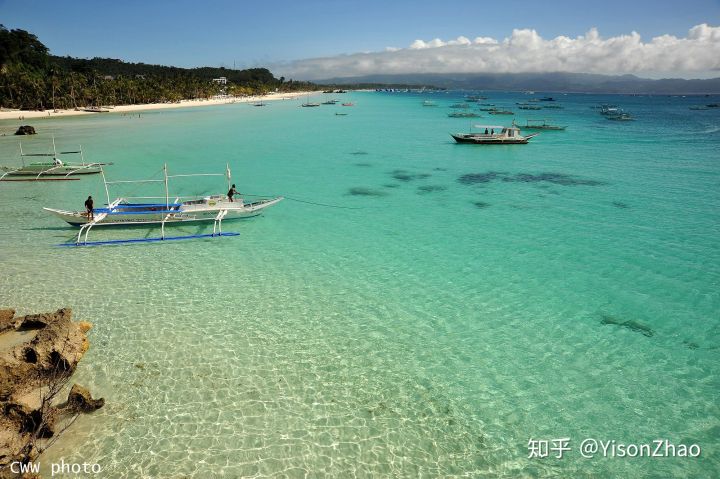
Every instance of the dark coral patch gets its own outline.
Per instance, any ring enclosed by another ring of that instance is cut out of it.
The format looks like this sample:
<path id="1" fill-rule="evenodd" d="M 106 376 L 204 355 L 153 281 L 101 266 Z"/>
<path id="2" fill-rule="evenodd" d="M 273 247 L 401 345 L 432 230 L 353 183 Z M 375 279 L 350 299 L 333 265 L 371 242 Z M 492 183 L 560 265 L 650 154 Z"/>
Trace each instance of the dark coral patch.
<path id="1" fill-rule="evenodd" d="M 418 194 L 426 194 L 434 192 L 444 191 L 448 188 L 447 187 L 440 185 L 424 185 L 426 186 L 422 186 L 418 187 Z"/>
<path id="2" fill-rule="evenodd" d="M 647 337 L 651 337 L 654 335 L 654 331 L 647 325 L 638 321 L 630 319 L 631 320 L 624 320 L 618 319 L 612 316 L 606 315 L 602 315 L 602 318 L 600 322 L 603 325 L 614 325 L 622 327 L 627 329 L 631 331 L 640 333 Z"/>
<path id="3" fill-rule="evenodd" d="M 473 205 L 480 209 L 482 209 L 486 208 L 490 206 L 490 204 L 485 202 L 479 201 L 475 201 L 477 202 L 473 202 Z"/>
<path id="4" fill-rule="evenodd" d="M 630 208 L 630 206 L 623 202 L 615 201 L 611 204 L 617 208 L 622 209 L 626 209 Z"/>
<path id="5" fill-rule="evenodd" d="M 491 172 L 479 173 L 471 173 L 463 175 L 458 178 L 458 182 L 468 185 L 484 183 L 488 183 L 497 179 L 504 178 L 506 174 L 501 172 L 497 172 L 489 171 Z"/>
<path id="6" fill-rule="evenodd" d="M 393 178 L 399 181 L 407 182 L 412 181 L 418 179 L 424 179 L 429 177 L 432 175 L 425 173 L 421 173 L 419 174 L 415 173 L 411 173 L 405 170 L 395 169 L 391 174 Z"/>
<path id="7" fill-rule="evenodd" d="M 595 180 L 584 179 L 573 176 L 560 173 L 542 173 L 534 175 L 532 174 L 520 173 L 510 177 L 503 178 L 503 181 L 510 182 L 523 182 L 528 183 L 545 182 L 567 186 L 595 186 L 604 185 L 605 183 Z"/>
<path id="8" fill-rule="evenodd" d="M 607 184 L 601 181 L 579 178 L 573 175 L 569 175 L 560 173 L 541 173 L 537 174 L 521 173 L 511 175 L 501 172 L 490 171 L 482 173 L 471 173 L 463 175 L 458 178 L 458 182 L 469 185 L 476 184 L 489 183 L 493 181 L 501 181 L 511 183 L 547 183 L 565 186 L 597 186 Z"/>
<path id="9" fill-rule="evenodd" d="M 354 196 L 362 196 L 377 197 L 388 196 L 385 192 L 363 187 L 354 187 L 349 189 L 348 194 Z"/>

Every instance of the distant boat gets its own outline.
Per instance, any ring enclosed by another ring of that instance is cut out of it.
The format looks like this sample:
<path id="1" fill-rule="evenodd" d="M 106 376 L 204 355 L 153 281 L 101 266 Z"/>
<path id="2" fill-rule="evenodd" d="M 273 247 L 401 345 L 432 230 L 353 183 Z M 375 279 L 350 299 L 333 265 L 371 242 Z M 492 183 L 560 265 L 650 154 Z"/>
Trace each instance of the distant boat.
<path id="1" fill-rule="evenodd" d="M 521 144 L 527 144 L 530 139 L 538 135 L 538 133 L 531 134 L 526 136 L 520 135 L 520 129 L 513 123 L 511 127 L 488 125 L 475 125 L 474 128 L 485 130 L 481 132 L 459 133 L 450 134 L 457 143 L 488 145 Z"/>
<path id="2" fill-rule="evenodd" d="M 310 102 L 310 98 L 308 94 L 306 101 L 306 102 L 301 105 L 303 107 L 319 107 L 320 105 L 320 103 Z"/>
<path id="3" fill-rule="evenodd" d="M 469 108 L 469 105 L 466 103 L 457 103 L 450 105 L 450 108 L 461 109 L 465 109 Z"/>
<path id="4" fill-rule="evenodd" d="M 488 113 L 492 115 L 512 115 L 515 113 L 513 112 L 508 110 L 504 110 L 492 109 L 494 110 L 490 110 Z"/>
<path id="5" fill-rule="evenodd" d="M 333 99 L 331 100 L 329 100 L 321 103 L 324 105 L 333 105 L 339 102 L 339 100 Z"/>
<path id="6" fill-rule="evenodd" d="M 349 107 L 354 106 L 354 103 L 350 102 L 345 102 L 347 103 L 342 103 L 342 106 Z"/>
<path id="7" fill-rule="evenodd" d="M 540 98 L 539 101 L 557 101 L 552 97 L 542 97 L 544 98 Z"/>
<path id="8" fill-rule="evenodd" d="M 96 106 L 92 106 L 84 108 L 81 110 L 87 112 L 99 113 L 106 112 L 110 112 L 110 109 L 102 107 Z"/>
<path id="9" fill-rule="evenodd" d="M 689 109 L 692 110 L 709 110 L 709 107 L 707 106 L 702 106 L 704 105 L 697 106 L 698 105 L 694 106 L 690 106 Z"/>
<path id="10" fill-rule="evenodd" d="M 526 125 L 522 128 L 526 129 L 545 130 L 565 130 L 566 126 L 553 125 L 549 123 L 544 119 L 526 119 Z"/>
<path id="11" fill-rule="evenodd" d="M 521 105 L 517 108 L 524 110 L 541 110 L 542 108 L 543 107 L 532 105 Z"/>
<path id="12" fill-rule="evenodd" d="M 345 113 L 341 113 L 337 112 L 334 114 L 337 116 L 346 116 L 349 114 Z"/>
<path id="13" fill-rule="evenodd" d="M 621 112 L 616 114 L 606 115 L 607 120 L 620 121 L 633 121 L 636 119 L 629 114 L 624 112 Z"/>
<path id="14" fill-rule="evenodd" d="M 616 115 L 622 113 L 622 109 L 615 105 L 604 104 L 600 106 L 600 114 L 605 115 Z"/>
<path id="15" fill-rule="evenodd" d="M 705 105 L 709 108 L 720 108 L 720 104 L 716 103 L 712 103 Z"/>
<path id="16" fill-rule="evenodd" d="M 470 112 L 451 112 L 453 113 L 448 113 L 448 117 L 455 118 L 469 118 L 480 117 L 480 115 L 476 113 Z"/>
<path id="17" fill-rule="evenodd" d="M 424 100 L 426 101 L 423 101 L 422 106 L 427 107 L 433 107 L 437 106 L 436 102 L 428 100 Z"/>
<path id="18" fill-rule="evenodd" d="M 548 109 L 564 109 L 564 107 L 560 105 L 554 104 L 550 104 L 552 105 L 544 105 L 543 108 Z"/>

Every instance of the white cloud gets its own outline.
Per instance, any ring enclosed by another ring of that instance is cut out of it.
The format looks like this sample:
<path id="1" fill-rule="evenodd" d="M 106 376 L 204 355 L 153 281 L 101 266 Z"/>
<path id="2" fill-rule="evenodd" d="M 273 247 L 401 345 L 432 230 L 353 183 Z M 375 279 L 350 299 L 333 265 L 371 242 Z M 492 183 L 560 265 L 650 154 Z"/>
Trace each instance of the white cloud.
<path id="1" fill-rule="evenodd" d="M 637 32 L 603 39 L 595 27 L 583 35 L 573 38 L 562 36 L 545 40 L 533 29 L 514 29 L 511 35 L 501 41 L 488 37 L 476 37 L 473 41 L 463 35 L 447 42 L 437 38 L 427 41 L 418 38 L 407 48 L 388 47 L 383 51 L 301 60 L 273 67 L 274 73 L 290 78 L 310 80 L 381 73 L 388 74 L 413 73 L 480 73 L 563 72 L 600 73 L 606 74 L 649 73 L 687 77 L 720 69 L 720 28 L 703 24 L 692 27 L 685 38 L 662 34 L 644 43 Z"/>

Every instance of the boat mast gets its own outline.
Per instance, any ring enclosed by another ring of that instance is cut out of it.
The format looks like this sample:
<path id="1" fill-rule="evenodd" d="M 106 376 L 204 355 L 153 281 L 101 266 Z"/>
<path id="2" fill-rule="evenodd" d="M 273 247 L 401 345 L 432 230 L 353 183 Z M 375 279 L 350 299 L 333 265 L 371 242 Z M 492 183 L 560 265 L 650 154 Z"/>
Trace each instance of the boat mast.
<path id="1" fill-rule="evenodd" d="M 104 170 L 102 166 L 100 166 L 100 170 L 103 180 L 104 187 L 106 194 L 107 204 L 110 205 L 110 200 L 108 187 L 105 175 L 104 174 Z"/>
<path id="2" fill-rule="evenodd" d="M 24 155 L 22 147 L 22 144 L 20 140 L 19 143 L 20 151 L 21 161 L 24 169 L 25 165 L 24 160 Z"/>
<path id="3" fill-rule="evenodd" d="M 229 166 L 229 164 L 226 164 L 226 175 L 228 182 L 228 191 L 230 190 L 231 186 L 231 172 Z"/>
<path id="4" fill-rule="evenodd" d="M 166 210 L 169 210 L 169 197 L 168 182 L 167 165 L 165 162 L 163 169 L 164 177 L 164 181 L 166 197 Z"/>

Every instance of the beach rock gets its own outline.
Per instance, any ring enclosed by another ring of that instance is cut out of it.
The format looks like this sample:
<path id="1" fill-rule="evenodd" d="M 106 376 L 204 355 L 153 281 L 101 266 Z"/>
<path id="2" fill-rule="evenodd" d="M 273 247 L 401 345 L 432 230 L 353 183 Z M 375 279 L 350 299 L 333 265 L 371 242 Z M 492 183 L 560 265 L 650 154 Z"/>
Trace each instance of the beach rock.
<path id="1" fill-rule="evenodd" d="M 32 135 L 36 134 L 35 128 L 29 125 L 24 125 L 19 127 L 17 131 L 16 130 L 15 135 Z"/>
<path id="2" fill-rule="evenodd" d="M 16 319 L 12 310 L 0 310 L 0 333 L 5 325 L 10 325 L 3 334 L 21 335 L 10 340 L 6 349 L 0 350 L 0 478 L 11 462 L 32 460 L 39 455 L 42 444 L 38 444 L 38 439 L 48 438 L 62 432 L 63 428 L 56 429 L 56 424 L 68 424 L 63 418 L 83 412 L 93 411 L 104 405 L 104 399 L 93 399 L 90 392 L 78 385 L 72 387 L 65 404 L 56 405 L 57 400 L 78 363 L 89 347 L 86 332 L 93 326 L 88 322 L 77 323 L 72 321 L 72 310 L 61 309 L 53 313 L 29 315 Z"/>
<path id="3" fill-rule="evenodd" d="M 16 320 L 14 318 L 15 310 L 11 309 L 0 309 L 0 333 L 11 329 L 15 329 L 16 324 Z"/>
<path id="4" fill-rule="evenodd" d="M 104 406 L 104 398 L 97 399 L 93 399 L 90 392 L 85 388 L 77 384 L 73 384 L 66 403 L 57 407 L 71 413 L 88 413 L 96 410 Z"/>

